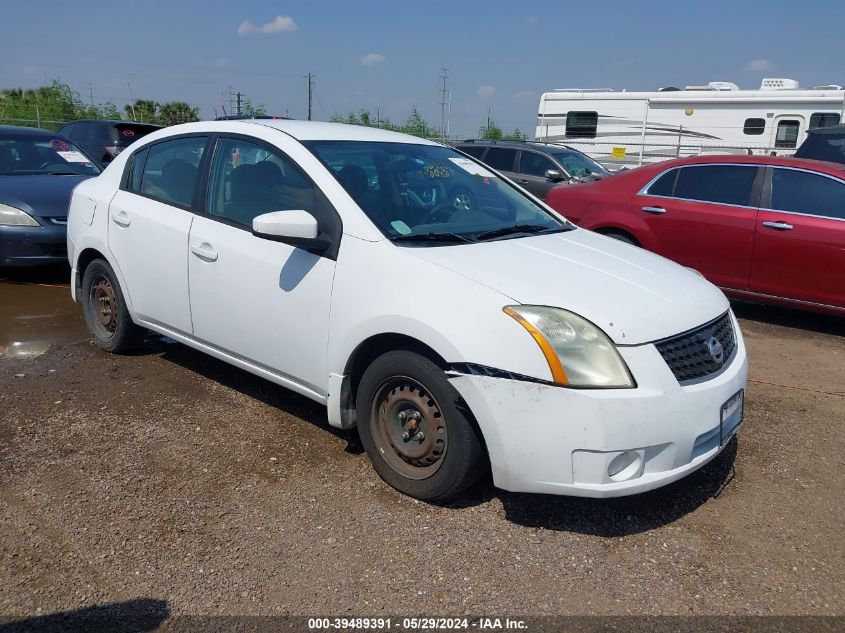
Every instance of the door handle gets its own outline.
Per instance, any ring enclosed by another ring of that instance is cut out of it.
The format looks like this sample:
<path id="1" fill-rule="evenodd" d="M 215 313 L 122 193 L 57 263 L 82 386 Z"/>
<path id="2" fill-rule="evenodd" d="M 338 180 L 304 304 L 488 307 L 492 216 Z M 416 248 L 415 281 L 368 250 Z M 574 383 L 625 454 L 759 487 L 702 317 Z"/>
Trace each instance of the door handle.
<path id="1" fill-rule="evenodd" d="M 662 207 L 650 206 L 645 206 L 641 208 L 643 212 L 654 214 L 665 214 L 666 210 Z"/>
<path id="2" fill-rule="evenodd" d="M 788 231 L 793 229 L 793 225 L 785 222 L 779 221 L 764 221 L 762 224 L 764 227 L 773 229 L 779 231 Z"/>
<path id="3" fill-rule="evenodd" d="M 121 210 L 116 212 L 111 215 L 113 222 L 122 227 L 128 227 L 131 223 L 131 219 L 129 215 L 126 211 Z"/>
<path id="4" fill-rule="evenodd" d="M 196 245 L 191 245 L 190 249 L 193 254 L 204 260 L 212 262 L 217 260 L 218 254 L 211 245 L 204 241 L 202 244 Z"/>
<path id="5" fill-rule="evenodd" d="M 529 181 L 526 179 L 520 179 L 517 181 L 521 184 L 528 184 Z"/>

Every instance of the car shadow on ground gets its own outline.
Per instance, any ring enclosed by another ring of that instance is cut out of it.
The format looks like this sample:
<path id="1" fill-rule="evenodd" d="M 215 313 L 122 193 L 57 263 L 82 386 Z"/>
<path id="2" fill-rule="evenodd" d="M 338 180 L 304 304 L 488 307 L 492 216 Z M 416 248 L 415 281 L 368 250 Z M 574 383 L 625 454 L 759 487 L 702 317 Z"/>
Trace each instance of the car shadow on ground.
<path id="1" fill-rule="evenodd" d="M 777 306 L 747 302 L 738 300 L 731 300 L 731 306 L 737 318 L 746 320 L 827 334 L 845 337 L 845 318 L 824 314 Z"/>
<path id="2" fill-rule="evenodd" d="M 146 598 L 93 606 L 71 611 L 61 612 L 10 621 L 0 618 L 0 633 L 135 633 L 156 630 L 169 617 L 170 609 L 166 601 Z"/>
<path id="3" fill-rule="evenodd" d="M 71 273 L 70 265 L 64 264 L 32 267 L 9 268 L 0 267 L 0 283 L 20 284 L 29 285 L 60 285 L 65 286 L 69 285 Z"/>
<path id="4" fill-rule="evenodd" d="M 140 355 L 159 354 L 162 359 L 173 363 L 266 404 L 285 413 L 294 416 L 331 433 L 347 443 L 344 451 L 354 454 L 361 454 L 363 450 L 356 430 L 341 430 L 328 424 L 326 407 L 305 397 L 201 352 L 156 334 L 149 334 L 143 347 L 130 353 Z"/>
<path id="5" fill-rule="evenodd" d="M 575 532 L 606 537 L 622 536 L 650 530 L 672 522 L 694 510 L 721 492 L 731 481 L 738 440 L 734 438 L 717 457 L 702 468 L 679 481 L 654 491 L 633 496 L 610 499 L 592 499 L 546 495 L 510 493 L 494 488 L 489 472 L 458 499 L 443 506 L 457 509 L 477 506 L 496 498 L 501 500 L 507 520 L 526 527 Z M 325 407 L 295 393 L 180 344 L 152 337 L 141 353 L 161 353 L 162 358 L 244 394 L 329 432 L 347 442 L 345 451 L 358 455 L 363 452 L 356 430 L 344 431 L 328 425 Z"/>

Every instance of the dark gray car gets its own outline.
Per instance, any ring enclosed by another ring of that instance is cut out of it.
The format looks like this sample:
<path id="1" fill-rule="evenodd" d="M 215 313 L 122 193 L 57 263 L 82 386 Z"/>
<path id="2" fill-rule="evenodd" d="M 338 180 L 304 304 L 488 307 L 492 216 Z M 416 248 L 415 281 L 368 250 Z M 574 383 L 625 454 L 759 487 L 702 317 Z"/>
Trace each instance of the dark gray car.
<path id="1" fill-rule="evenodd" d="M 96 161 L 99 167 L 103 168 L 124 149 L 137 140 L 148 134 L 161 128 L 161 126 L 133 121 L 113 120 L 77 120 L 67 124 L 58 132 L 79 146 Z"/>
<path id="2" fill-rule="evenodd" d="M 582 152 L 563 145 L 529 142 L 468 140 L 456 144 L 456 148 L 482 161 L 492 168 L 501 172 L 539 198 L 545 200 L 548 191 L 555 185 L 596 180 L 611 175 L 609 171 Z"/>
<path id="3" fill-rule="evenodd" d="M 841 163 L 845 164 L 845 124 L 819 128 L 808 130 L 807 137 L 795 153 L 794 157 Z"/>

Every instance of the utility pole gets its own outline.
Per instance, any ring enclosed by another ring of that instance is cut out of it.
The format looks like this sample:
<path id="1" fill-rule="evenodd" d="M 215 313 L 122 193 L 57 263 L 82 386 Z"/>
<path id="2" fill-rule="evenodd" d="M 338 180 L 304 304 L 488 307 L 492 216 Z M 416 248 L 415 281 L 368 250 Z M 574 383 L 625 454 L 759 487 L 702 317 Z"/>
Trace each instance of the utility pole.
<path id="1" fill-rule="evenodd" d="M 88 82 L 89 95 L 90 99 L 90 104 L 93 108 L 94 105 L 93 92 L 93 84 L 90 82 Z"/>
<path id="2" fill-rule="evenodd" d="M 131 85 L 127 82 L 127 86 L 129 97 L 129 101 L 132 114 L 133 120 L 137 121 L 137 118 L 134 106 L 134 102 L 131 91 Z"/>
<path id="3" fill-rule="evenodd" d="M 310 72 L 306 75 L 307 83 L 307 100 L 308 98 L 307 107 L 307 120 L 312 120 L 312 110 L 313 88 L 313 81 L 316 77 Z"/>
<path id="4" fill-rule="evenodd" d="M 236 94 L 236 111 L 238 116 L 242 116 L 242 94 L 239 90 Z"/>
<path id="5" fill-rule="evenodd" d="M 491 124 L 491 109 L 488 105 L 487 112 L 487 123 L 486 130 L 489 132 Z"/>
<path id="6" fill-rule="evenodd" d="M 440 103 L 441 107 L 441 121 L 440 132 L 441 140 L 445 141 L 448 134 L 448 124 L 447 107 L 449 104 L 451 95 L 448 94 L 447 84 L 448 76 L 448 68 L 442 67 L 441 68 L 442 73 L 440 77 L 443 86 L 439 90 L 441 94 L 441 99 Z"/>

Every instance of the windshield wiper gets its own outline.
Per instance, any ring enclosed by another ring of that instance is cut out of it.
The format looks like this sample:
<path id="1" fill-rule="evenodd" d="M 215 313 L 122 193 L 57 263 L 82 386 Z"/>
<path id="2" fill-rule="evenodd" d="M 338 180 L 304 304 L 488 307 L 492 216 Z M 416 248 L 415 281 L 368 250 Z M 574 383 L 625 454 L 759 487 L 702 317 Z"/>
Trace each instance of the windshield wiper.
<path id="1" fill-rule="evenodd" d="M 427 232 L 429 233 L 401 235 L 390 238 L 392 242 L 431 241 L 465 243 L 470 243 L 475 241 L 467 237 L 455 233 L 445 232 Z"/>
<path id="2" fill-rule="evenodd" d="M 480 234 L 475 238 L 480 241 L 521 233 L 536 234 L 536 233 L 566 231 L 571 229 L 565 225 L 561 225 L 557 227 L 551 227 L 547 225 L 531 224 L 519 224 L 492 230 Z"/>

